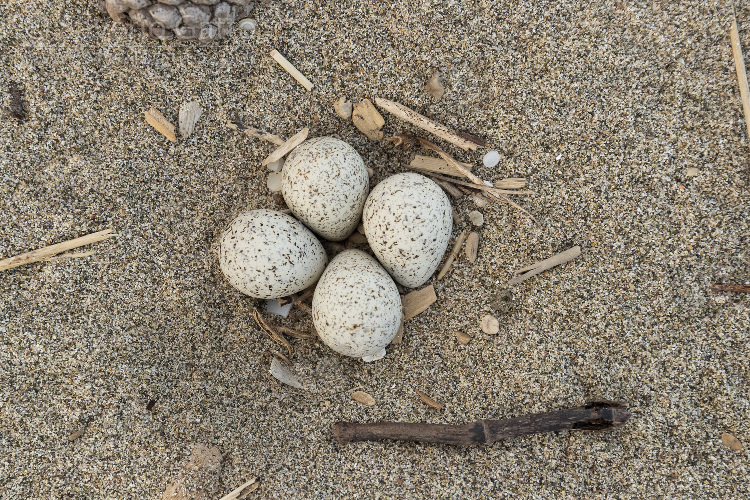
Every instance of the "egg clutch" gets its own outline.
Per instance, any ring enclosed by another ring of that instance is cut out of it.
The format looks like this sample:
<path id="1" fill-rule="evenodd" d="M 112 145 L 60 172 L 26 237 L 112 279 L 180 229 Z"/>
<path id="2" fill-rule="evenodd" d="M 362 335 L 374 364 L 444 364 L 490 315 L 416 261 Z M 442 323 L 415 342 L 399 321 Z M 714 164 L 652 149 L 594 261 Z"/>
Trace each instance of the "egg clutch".
<path id="1" fill-rule="evenodd" d="M 369 361 L 380 359 L 386 354 L 385 348 L 398 333 L 402 316 L 402 302 L 395 282 L 412 289 L 425 283 L 435 271 L 447 247 L 452 228 L 452 207 L 443 190 L 431 179 L 415 173 L 400 173 L 387 178 L 370 190 L 368 172 L 361 157 L 351 145 L 332 136 L 306 140 L 290 153 L 281 171 L 281 193 L 293 216 L 272 210 L 262 209 L 246 211 L 232 221 L 221 237 L 219 261 L 222 271 L 231 285 L 242 293 L 261 299 L 281 298 L 301 291 L 317 283 L 312 300 L 312 320 L 321 340 L 335 352 Z M 343 241 L 354 232 L 361 220 L 375 258 L 360 250 L 345 250 L 334 257 L 328 265 L 325 251 L 318 237 L 330 241 Z"/>

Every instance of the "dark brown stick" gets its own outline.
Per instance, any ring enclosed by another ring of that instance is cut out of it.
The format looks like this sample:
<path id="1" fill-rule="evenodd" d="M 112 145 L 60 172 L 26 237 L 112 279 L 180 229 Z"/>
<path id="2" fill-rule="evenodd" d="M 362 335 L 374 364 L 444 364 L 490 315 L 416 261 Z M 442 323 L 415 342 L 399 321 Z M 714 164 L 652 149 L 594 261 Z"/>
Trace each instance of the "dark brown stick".
<path id="1" fill-rule="evenodd" d="M 340 443 L 359 441 L 387 439 L 457 445 L 468 445 L 491 444 L 499 440 L 531 434 L 568 430 L 607 430 L 619 427 L 629 419 L 630 415 L 625 404 L 599 400 L 580 407 L 501 420 L 484 420 L 462 425 L 433 424 L 398 422 L 380 422 L 365 424 L 342 422 L 334 423 L 332 431 Z"/>
<path id="2" fill-rule="evenodd" d="M 710 289 L 714 292 L 725 292 L 746 293 L 750 293 L 750 285 L 730 284 L 713 284 Z"/>

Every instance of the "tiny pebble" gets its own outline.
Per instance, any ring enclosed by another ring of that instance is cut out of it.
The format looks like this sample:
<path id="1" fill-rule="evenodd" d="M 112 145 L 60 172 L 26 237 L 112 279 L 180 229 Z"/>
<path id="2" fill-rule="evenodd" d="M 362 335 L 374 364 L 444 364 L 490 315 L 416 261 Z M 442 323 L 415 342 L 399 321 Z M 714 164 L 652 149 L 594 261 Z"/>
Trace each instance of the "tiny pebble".
<path id="1" fill-rule="evenodd" d="M 455 332 L 458 342 L 464 345 L 468 344 L 471 340 L 472 336 L 463 332 Z"/>
<path id="2" fill-rule="evenodd" d="M 268 163 L 267 166 L 268 169 L 273 172 L 279 172 L 282 170 L 284 163 L 284 158 L 282 158 L 278 160 L 273 162 Z"/>
<path id="3" fill-rule="evenodd" d="M 267 181 L 267 185 L 268 189 L 272 192 L 277 192 L 281 190 L 282 173 L 278 172 L 273 172 L 268 175 Z"/>
<path id="4" fill-rule="evenodd" d="M 500 159 L 500 155 L 498 151 L 492 150 L 485 154 L 483 158 L 483 163 L 485 167 L 495 167 L 499 163 Z"/>
<path id="5" fill-rule="evenodd" d="M 699 173 L 699 169 L 696 167 L 688 167 L 686 170 L 686 175 L 690 177 L 694 177 L 698 175 Z"/>
<path id="6" fill-rule="evenodd" d="M 484 220 L 483 214 L 475 210 L 472 211 L 468 213 L 468 218 L 472 225 L 479 227 L 483 226 Z"/>
<path id="7" fill-rule="evenodd" d="M 374 170 L 372 168 L 368 167 L 366 169 L 369 177 L 372 177 L 374 174 Z"/>
<path id="8" fill-rule="evenodd" d="M 499 321 L 494 317 L 490 315 L 485 315 L 482 319 L 480 325 L 482 331 L 487 334 L 492 335 L 499 333 Z"/>
<path id="9" fill-rule="evenodd" d="M 257 24 L 255 20 L 251 18 L 245 18 L 241 20 L 240 20 L 238 24 L 239 27 L 244 30 L 249 32 L 253 32 L 256 30 Z"/>

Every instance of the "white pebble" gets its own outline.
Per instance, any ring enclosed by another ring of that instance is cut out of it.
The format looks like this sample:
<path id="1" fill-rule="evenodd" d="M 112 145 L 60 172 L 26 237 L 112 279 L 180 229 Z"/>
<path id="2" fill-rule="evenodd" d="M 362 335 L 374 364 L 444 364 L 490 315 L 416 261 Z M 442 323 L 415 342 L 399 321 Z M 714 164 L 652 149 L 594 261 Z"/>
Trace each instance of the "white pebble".
<path id="1" fill-rule="evenodd" d="M 499 163 L 500 159 L 500 155 L 498 151 L 492 150 L 485 154 L 483 158 L 483 162 L 484 166 L 489 167 L 495 167 Z"/>
<path id="2" fill-rule="evenodd" d="M 468 217 L 472 225 L 479 227 L 483 226 L 484 219 L 483 214 L 475 210 L 468 213 Z"/>
<path id="3" fill-rule="evenodd" d="M 267 167 L 270 171 L 275 172 L 279 172 L 282 170 L 284 163 L 284 158 L 275 161 L 268 164 L 267 163 Z"/>
<path id="4" fill-rule="evenodd" d="M 282 176 L 280 172 L 273 172 L 268 175 L 267 181 L 267 185 L 268 189 L 272 192 L 276 192 L 281 191 L 281 186 Z"/>
<path id="5" fill-rule="evenodd" d="M 499 321 L 494 317 L 490 315 L 485 315 L 482 319 L 480 325 L 482 331 L 487 334 L 492 335 L 499 333 Z"/>
<path id="6" fill-rule="evenodd" d="M 256 30 L 257 24 L 255 20 L 251 18 L 245 18 L 241 20 L 240 20 L 238 24 L 239 27 L 244 30 L 249 32 L 253 32 Z"/>

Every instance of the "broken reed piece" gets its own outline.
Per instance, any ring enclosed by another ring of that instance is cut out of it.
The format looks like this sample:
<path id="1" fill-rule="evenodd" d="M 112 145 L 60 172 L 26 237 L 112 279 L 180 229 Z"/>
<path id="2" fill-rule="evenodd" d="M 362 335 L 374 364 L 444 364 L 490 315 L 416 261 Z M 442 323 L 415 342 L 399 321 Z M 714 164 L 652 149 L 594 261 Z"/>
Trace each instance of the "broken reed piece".
<path id="1" fill-rule="evenodd" d="M 714 284 L 710 287 L 713 292 L 723 292 L 746 293 L 750 293 L 750 285 L 732 284 Z"/>
<path id="2" fill-rule="evenodd" d="M 533 192 L 529 190 L 523 190 L 503 189 L 493 186 L 488 186 L 484 183 L 480 184 L 466 182 L 444 176 L 437 174 L 430 174 L 430 176 L 438 180 L 450 182 L 459 186 L 465 186 L 473 189 L 490 193 L 495 193 L 501 195 L 507 194 L 518 195 L 529 195 Z M 517 185 L 519 184 L 515 179 L 510 184 Z M 498 184 L 502 184 L 503 181 L 498 181 Z M 525 179 L 523 179 L 524 183 L 525 185 Z"/>
<path id="3" fill-rule="evenodd" d="M 745 64 L 739 37 L 736 15 L 734 8 L 734 2 L 732 2 L 733 19 L 730 31 L 730 38 L 738 81 L 740 89 L 741 98 L 748 136 L 750 142 L 750 91 L 748 88 L 748 82 Z"/>
<path id="4" fill-rule="evenodd" d="M 441 158 L 437 158 L 421 155 L 416 155 L 409 165 L 410 168 L 440 174 L 450 175 L 462 178 L 463 174 L 448 164 L 448 162 Z M 472 166 L 468 163 L 461 163 L 467 170 L 471 170 Z"/>
<path id="5" fill-rule="evenodd" d="M 543 260 L 531 265 L 515 271 L 514 273 L 519 275 L 509 281 L 508 285 L 514 285 L 522 282 L 544 271 L 559 265 L 564 264 L 580 256 L 581 251 L 579 246 L 575 246 L 550 258 Z"/>
<path id="6" fill-rule="evenodd" d="M 437 299 L 433 285 L 430 285 L 419 290 L 415 290 L 406 295 L 402 296 L 402 306 L 404 321 L 408 321 L 429 308 Z"/>
<path id="7" fill-rule="evenodd" d="M 117 235 L 116 233 L 112 233 L 112 228 L 101 231 L 63 242 L 5 259 L 0 262 L 0 271 L 2 271 L 20 266 L 37 262 L 48 259 L 56 255 L 78 247 L 106 240 Z"/>
<path id="8" fill-rule="evenodd" d="M 468 235 L 467 231 L 462 231 L 457 238 L 451 251 L 443 266 L 437 276 L 438 281 L 443 278 L 449 270 L 452 264 L 457 257 L 460 250 L 464 242 Z"/>
<path id="9" fill-rule="evenodd" d="M 294 348 L 287 340 L 270 326 L 266 320 L 264 320 L 257 308 L 254 308 L 252 315 L 258 325 L 272 340 L 286 349 L 289 354 L 290 360 L 294 355 Z"/>
<path id="10" fill-rule="evenodd" d="M 488 144 L 483 139 L 467 134 L 456 132 L 441 124 L 416 112 L 405 106 L 399 103 L 385 99 L 376 97 L 375 104 L 381 108 L 408 122 L 441 138 L 465 150 L 475 150 L 480 146 L 485 146 Z"/>
<path id="11" fill-rule="evenodd" d="M 145 121 L 157 131 L 163 135 L 169 140 L 173 142 L 177 140 L 175 133 L 176 129 L 175 125 L 168 121 L 160 111 L 153 107 L 144 112 Z"/>
<path id="12" fill-rule="evenodd" d="M 362 423 L 340 422 L 333 424 L 332 430 L 339 443 L 388 439 L 395 440 L 468 446 L 473 445 L 488 445 L 501 440 L 532 434 L 570 430 L 591 430 L 600 431 L 616 429 L 628 421 L 630 415 L 625 404 L 607 401 L 596 401 L 580 407 L 530 415 L 502 420 L 482 420 L 462 425 L 391 422 Z"/>
<path id="13" fill-rule="evenodd" d="M 283 145 L 285 141 L 281 137 L 250 126 L 247 126 L 238 121 L 230 121 L 225 125 L 230 129 L 243 132 L 247 136 L 261 139 L 279 146 Z"/>
<path id="14" fill-rule="evenodd" d="M 240 500 L 246 497 L 250 493 L 258 489 L 260 483 L 257 477 L 251 479 L 220 499 L 221 500 Z"/>
<path id="15" fill-rule="evenodd" d="M 464 253 L 467 259 L 470 263 L 474 263 L 476 260 L 478 252 L 479 236 L 478 232 L 471 232 L 466 239 L 464 250 Z"/>
<path id="16" fill-rule="evenodd" d="M 308 91 L 311 91 L 314 85 L 281 54 L 275 49 L 270 52 L 271 57 L 285 70 L 301 85 Z"/>
<path id="17" fill-rule="evenodd" d="M 268 156 L 263 160 L 262 165 L 265 166 L 282 158 L 300 144 L 307 138 L 309 132 L 309 128 L 305 127 L 296 134 L 287 140 Z"/>
<path id="18" fill-rule="evenodd" d="M 378 141 L 383 139 L 385 133 L 380 129 L 384 126 L 385 122 L 382 116 L 377 110 L 369 99 L 364 99 L 360 103 L 353 104 L 352 120 L 356 128 L 366 135 L 371 141 Z"/>

